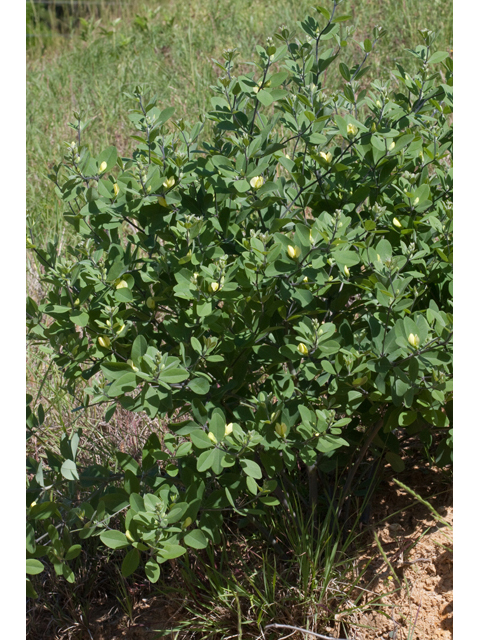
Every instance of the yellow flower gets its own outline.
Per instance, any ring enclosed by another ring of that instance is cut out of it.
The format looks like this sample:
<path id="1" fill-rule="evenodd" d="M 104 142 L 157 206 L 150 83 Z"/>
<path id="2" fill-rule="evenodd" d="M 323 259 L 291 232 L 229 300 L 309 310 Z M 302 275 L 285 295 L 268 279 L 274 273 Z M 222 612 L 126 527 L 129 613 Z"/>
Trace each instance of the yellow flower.
<path id="1" fill-rule="evenodd" d="M 215 282 L 214 282 L 210 284 L 209 288 L 210 292 L 216 292 L 219 288 L 219 283 Z"/>
<path id="2" fill-rule="evenodd" d="M 146 304 L 149 309 L 155 309 L 156 305 L 154 298 L 150 297 L 148 297 L 146 301 Z"/>
<path id="3" fill-rule="evenodd" d="M 211 441 L 214 444 L 218 443 L 217 442 L 217 440 L 215 436 L 212 432 L 209 432 L 207 436 Z"/>
<path id="4" fill-rule="evenodd" d="M 393 141 L 392 141 L 388 148 L 389 151 L 390 149 L 390 151 L 394 149 L 396 145 L 397 144 Z"/>
<path id="5" fill-rule="evenodd" d="M 325 152 L 320 152 L 320 157 L 324 159 L 325 161 L 325 162 L 329 163 L 331 162 L 333 157 L 331 153 L 330 152 L 324 153 Z"/>
<path id="6" fill-rule="evenodd" d="M 128 288 L 128 283 L 124 280 L 120 278 L 115 281 L 116 290 L 117 289 Z"/>
<path id="7" fill-rule="evenodd" d="M 98 341 L 101 347 L 105 348 L 109 348 L 110 346 L 110 338 L 107 336 L 99 336 L 98 339 Z"/>
<path id="8" fill-rule="evenodd" d="M 285 438 L 287 433 L 288 429 L 285 423 L 281 422 L 283 423 L 277 423 L 275 426 L 275 430 L 278 435 L 283 438 Z"/>
<path id="9" fill-rule="evenodd" d="M 291 259 L 297 259 L 301 254 L 301 249 L 297 246 L 295 246 L 289 245 L 287 249 L 288 254 Z"/>
<path id="10" fill-rule="evenodd" d="M 253 189 L 258 189 L 263 186 L 264 182 L 264 180 L 262 176 L 255 176 L 250 180 L 250 184 Z"/>
<path id="11" fill-rule="evenodd" d="M 113 186 L 114 195 L 117 196 L 118 196 L 119 192 L 119 187 L 117 183 L 116 182 Z"/>
<path id="12" fill-rule="evenodd" d="M 308 282 L 309 281 L 308 276 L 305 276 L 303 279 L 304 282 Z"/>
<path id="13" fill-rule="evenodd" d="M 161 196 L 157 199 L 158 204 L 162 207 L 167 208 L 167 206 L 168 206 L 165 198 Z"/>
<path id="14" fill-rule="evenodd" d="M 347 125 L 347 135 L 351 137 L 353 137 L 358 133 L 358 129 L 354 124 L 350 123 L 348 124 Z"/>
<path id="15" fill-rule="evenodd" d="M 420 340 L 418 335 L 416 334 L 410 333 L 408 337 L 408 341 L 411 346 L 417 349 L 418 348 L 420 344 Z"/>
<path id="16" fill-rule="evenodd" d="M 35 501 L 33 501 L 30 506 L 32 509 L 35 505 L 36 507 L 37 502 Z"/>
<path id="17" fill-rule="evenodd" d="M 100 165 L 99 170 L 100 173 L 102 173 L 106 170 L 107 166 L 107 164 L 104 160 Z"/>
<path id="18" fill-rule="evenodd" d="M 171 178 L 167 178 L 163 183 L 163 186 L 167 189 L 168 189 L 172 188 L 175 184 L 175 178 L 173 177 L 169 177 Z"/>
<path id="19" fill-rule="evenodd" d="M 395 217 L 393 220 L 393 225 L 399 228 L 403 227 L 402 226 L 401 222 Z"/>
<path id="20" fill-rule="evenodd" d="M 303 343 L 300 343 L 298 346 L 298 351 L 303 355 L 308 355 L 308 350 L 307 346 Z"/>
<path id="21" fill-rule="evenodd" d="M 347 265 L 344 265 L 344 266 L 343 270 L 346 277 L 348 278 L 350 275 L 350 271 Z"/>
<path id="22" fill-rule="evenodd" d="M 230 435 L 233 431 L 233 425 L 234 424 L 230 423 L 225 426 L 225 436 L 226 436 Z"/>

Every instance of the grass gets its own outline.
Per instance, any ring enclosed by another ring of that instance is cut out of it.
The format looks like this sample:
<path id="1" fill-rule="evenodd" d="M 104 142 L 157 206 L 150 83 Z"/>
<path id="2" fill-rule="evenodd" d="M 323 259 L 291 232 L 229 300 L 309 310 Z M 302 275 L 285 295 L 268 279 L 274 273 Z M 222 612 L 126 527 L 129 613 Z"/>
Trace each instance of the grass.
<path id="1" fill-rule="evenodd" d="M 210 87 L 218 74 L 211 58 L 219 59 L 224 48 L 237 47 L 241 63 L 254 59 L 256 44 L 262 43 L 283 24 L 291 26 L 311 12 L 311 1 L 193 0 L 187 4 L 165 0 L 156 2 L 135 1 L 93 4 L 78 2 L 73 13 L 66 8 L 63 17 L 57 16 L 52 3 L 45 8 L 30 1 L 27 8 L 27 94 L 27 223 L 37 244 L 42 246 L 55 238 L 62 247 L 71 239 L 63 221 L 62 207 L 47 176 L 53 163 L 59 162 L 74 132 L 69 127 L 74 110 L 93 120 L 84 137 L 95 154 L 113 143 L 125 156 L 135 147 L 127 114 L 133 103 L 125 94 L 138 85 L 159 96 L 160 106 L 175 106 L 177 117 L 193 122 L 209 107 Z M 325 629 L 329 625 L 346 634 L 342 619 L 352 622 L 365 601 L 357 587 L 362 574 L 354 562 L 355 526 L 345 542 L 332 534 L 334 514 L 326 505 L 328 517 L 320 529 L 292 506 L 299 519 L 293 528 L 291 522 L 271 521 L 268 526 L 287 533 L 282 542 L 289 551 L 281 560 L 246 533 L 237 533 L 236 543 L 171 566 L 157 592 L 171 598 L 171 583 L 176 585 L 184 619 L 177 619 L 177 637 L 256 637 L 271 619 L 280 624 L 302 625 L 312 631 Z M 93 408 L 84 414 L 73 412 L 75 405 L 63 385 L 61 376 L 43 352 L 30 347 L 27 364 L 27 388 L 36 405 L 43 403 L 46 416 L 39 436 L 32 440 L 32 454 L 39 455 L 44 441 L 53 449 L 64 432 L 81 425 L 89 452 L 105 463 L 112 460 L 115 448 L 134 454 L 140 449 L 147 424 L 140 418 L 119 410 L 108 425 L 102 422 L 104 416 Z M 437 32 L 437 49 L 451 49 L 453 0 L 419 3 L 414 0 L 344 1 L 339 13 L 351 13 L 357 41 L 369 36 L 377 23 L 389 30 L 372 59 L 369 78 L 386 80 L 396 61 L 409 68 L 409 59 L 404 50 L 419 43 L 418 29 L 427 27 Z M 117 604 L 133 619 L 134 606 L 127 583 L 118 590 L 118 576 L 107 556 L 97 559 L 87 558 L 74 589 L 52 573 L 44 578 L 44 597 L 30 614 L 30 629 L 34 629 L 45 607 L 51 620 L 44 637 L 54 637 L 59 628 L 64 630 L 63 638 L 78 632 L 89 633 L 90 602 L 116 592 Z M 44 294 L 40 280 L 42 269 L 31 252 L 27 264 L 27 290 L 38 301 Z M 354 46 L 346 51 L 347 61 L 358 61 L 361 51 Z"/>

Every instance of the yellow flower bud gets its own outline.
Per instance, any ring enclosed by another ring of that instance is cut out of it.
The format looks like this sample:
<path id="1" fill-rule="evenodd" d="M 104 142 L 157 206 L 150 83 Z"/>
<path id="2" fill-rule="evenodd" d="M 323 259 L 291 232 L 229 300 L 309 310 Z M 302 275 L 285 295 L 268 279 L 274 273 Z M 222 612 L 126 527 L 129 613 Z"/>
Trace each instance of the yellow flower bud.
<path id="1" fill-rule="evenodd" d="M 98 338 L 98 342 L 102 348 L 109 348 L 110 346 L 110 338 L 107 336 L 99 336 Z"/>
<path id="2" fill-rule="evenodd" d="M 281 422 L 283 423 L 277 423 L 275 426 L 275 430 L 278 435 L 283 438 L 285 438 L 287 433 L 288 429 L 285 423 Z"/>
<path id="3" fill-rule="evenodd" d="M 403 227 L 402 226 L 401 222 L 395 217 L 392 222 L 393 222 L 393 225 L 399 228 Z"/>
<path id="4" fill-rule="evenodd" d="M 104 160 L 100 165 L 99 170 L 100 173 L 102 173 L 106 170 L 107 166 L 107 164 Z"/>
<path id="5" fill-rule="evenodd" d="M 396 144 L 393 140 L 389 146 L 388 145 L 388 150 L 390 150 L 390 151 L 394 149 L 396 145 Z"/>
<path id="6" fill-rule="evenodd" d="M 291 259 L 297 259 L 301 254 L 301 249 L 297 246 L 295 246 L 289 245 L 287 249 L 288 254 Z"/>
<path id="7" fill-rule="evenodd" d="M 308 282 L 309 280 L 308 281 L 308 276 L 306 276 L 303 278 L 303 282 Z"/>
<path id="8" fill-rule="evenodd" d="M 187 517 L 183 523 L 182 528 L 185 529 L 189 527 L 192 523 L 193 521 L 191 517 Z"/>
<path id="9" fill-rule="evenodd" d="M 117 331 L 116 332 L 117 336 L 118 335 L 124 330 L 125 326 L 125 325 L 123 322 L 119 327 Z"/>
<path id="10" fill-rule="evenodd" d="M 118 196 L 119 192 L 119 187 L 117 183 L 116 182 L 113 186 L 114 195 L 117 196 Z"/>
<path id="11" fill-rule="evenodd" d="M 207 436 L 211 441 L 214 444 L 218 443 L 217 442 L 217 440 L 215 436 L 212 432 L 209 432 Z"/>
<path id="12" fill-rule="evenodd" d="M 329 163 L 331 162 L 333 157 L 331 153 L 330 152 L 324 153 L 325 152 L 320 152 L 320 157 L 324 159 L 325 161 L 325 162 Z"/>
<path id="13" fill-rule="evenodd" d="M 146 304 L 149 309 L 155 309 L 156 305 L 154 298 L 150 297 L 148 297 L 146 301 Z"/>
<path id="14" fill-rule="evenodd" d="M 209 287 L 210 292 L 216 292 L 219 288 L 219 284 L 218 282 L 214 282 L 210 284 Z"/>
<path id="15" fill-rule="evenodd" d="M 128 359 L 127 362 L 131 367 L 133 371 L 137 371 L 139 370 L 138 367 L 136 367 L 131 359 Z"/>
<path id="16" fill-rule="evenodd" d="M 167 206 L 168 206 L 165 198 L 161 196 L 157 199 L 158 204 L 162 207 L 167 208 Z"/>
<path id="17" fill-rule="evenodd" d="M 307 346 L 303 343 L 300 343 L 298 346 L 298 351 L 303 355 L 308 355 L 308 350 Z"/>
<path id="18" fill-rule="evenodd" d="M 353 137 L 358 133 L 358 129 L 354 124 L 350 123 L 348 124 L 347 125 L 347 135 L 351 137 Z"/>
<path id="19" fill-rule="evenodd" d="M 348 278 L 350 275 L 350 271 L 347 265 L 344 265 L 343 271 L 346 277 Z"/>
<path id="20" fill-rule="evenodd" d="M 163 183 L 163 186 L 167 189 L 168 189 L 172 188 L 175 184 L 175 178 L 173 177 L 169 177 L 171 178 L 167 178 Z"/>
<path id="21" fill-rule="evenodd" d="M 263 186 L 264 182 L 264 180 L 262 176 L 255 176 L 250 180 L 250 184 L 253 189 L 258 189 Z"/>
<path id="22" fill-rule="evenodd" d="M 233 431 L 233 425 L 234 424 L 230 423 L 225 426 L 225 436 L 226 436 L 230 435 Z"/>
<path id="23" fill-rule="evenodd" d="M 376 106 L 380 108 L 382 107 L 382 103 L 378 100 L 376 102 Z"/>
<path id="24" fill-rule="evenodd" d="M 377 128 L 377 127 L 375 122 L 372 122 L 371 127 L 371 132 L 374 133 L 376 132 Z"/>
<path id="25" fill-rule="evenodd" d="M 420 340 L 418 335 L 416 334 L 410 333 L 408 337 L 408 341 L 410 345 L 416 349 L 418 348 L 420 344 Z"/>
<path id="26" fill-rule="evenodd" d="M 30 506 L 32 508 L 37 505 L 37 502 L 35 501 L 33 501 Z"/>
<path id="27" fill-rule="evenodd" d="M 115 285 L 116 289 L 128 288 L 128 283 L 124 280 L 120 278 L 115 281 Z"/>
<path id="28" fill-rule="evenodd" d="M 130 542 L 134 542 L 135 540 L 130 531 L 128 530 L 126 530 L 125 535 L 128 541 Z"/>
<path id="29" fill-rule="evenodd" d="M 418 198 L 417 196 L 413 202 L 413 206 L 416 206 L 419 202 L 419 196 Z"/>
<path id="30" fill-rule="evenodd" d="M 381 262 L 381 258 L 379 254 L 377 252 L 377 261 L 380 262 Z"/>
<path id="31" fill-rule="evenodd" d="M 310 230 L 309 239 L 310 243 L 313 244 L 314 244 L 314 239 L 311 231 Z"/>

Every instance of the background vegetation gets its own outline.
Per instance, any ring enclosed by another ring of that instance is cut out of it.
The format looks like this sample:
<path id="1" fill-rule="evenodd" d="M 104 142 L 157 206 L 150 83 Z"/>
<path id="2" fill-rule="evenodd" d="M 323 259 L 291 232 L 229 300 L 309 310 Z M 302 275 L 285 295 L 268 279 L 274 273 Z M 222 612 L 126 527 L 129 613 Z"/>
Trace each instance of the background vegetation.
<path id="1" fill-rule="evenodd" d="M 52 164 L 59 161 L 65 152 L 64 142 L 74 140 L 74 133 L 69 127 L 74 110 L 80 112 L 83 120 L 94 119 L 84 135 L 94 155 L 113 143 L 123 155 L 131 152 L 135 145 L 127 115 L 132 100 L 123 94 L 139 84 L 160 96 L 160 107 L 175 106 L 177 116 L 193 123 L 208 106 L 210 88 L 218 74 L 211 58 L 220 59 L 224 48 L 237 47 L 240 60 L 251 60 L 254 47 L 284 23 L 291 25 L 308 13 L 310 2 L 194 1 L 187 4 L 171 2 L 75 4 L 63 5 L 63 15 L 48 4 L 29 3 L 27 18 L 28 67 L 27 72 L 27 218 L 30 237 L 42 247 L 56 235 L 66 244 L 69 233 L 62 220 L 62 205 L 46 176 Z M 348 608 L 348 594 L 344 603 L 337 582 L 354 570 L 348 563 L 330 569 L 334 580 L 312 574 L 315 553 L 329 555 L 331 542 L 326 528 L 324 539 L 314 548 L 306 522 L 304 540 L 290 540 L 291 546 L 312 561 L 297 568 L 294 576 L 279 570 L 265 555 L 256 574 L 244 569 L 252 559 L 247 549 L 236 560 L 244 565 L 235 581 L 225 577 L 220 570 L 227 557 L 198 560 L 207 579 L 196 586 L 206 594 L 202 606 L 190 613 L 202 630 L 212 621 L 212 633 L 226 633 L 245 615 L 239 604 L 239 594 L 251 599 L 248 614 L 252 619 L 274 614 L 272 601 L 291 609 L 293 602 L 308 609 L 309 603 L 328 591 L 332 606 Z M 92 450 L 106 461 L 117 447 L 133 454 L 141 448 L 143 424 L 137 418 L 118 411 L 109 426 L 101 422 L 103 412 L 76 413 L 58 375 L 43 353 L 29 352 L 27 387 L 37 405 L 41 402 L 46 410 L 42 436 L 32 440 L 33 454 L 41 454 L 43 442 L 51 448 L 72 425 L 81 423 Z M 419 43 L 418 28 L 427 27 L 437 32 L 436 48 L 449 51 L 451 47 L 451 2 L 422 3 L 390 0 L 382 2 L 343 3 L 341 13 L 351 13 L 356 27 L 355 39 L 360 41 L 369 36 L 377 23 L 389 30 L 372 59 L 369 76 L 384 81 L 397 60 L 408 70 L 412 63 L 403 50 Z M 88 601 L 98 586 L 86 572 L 69 598 L 71 607 L 44 602 L 60 626 L 88 619 Z M 43 294 L 39 280 L 41 267 L 31 253 L 28 266 L 28 293 L 38 300 Z M 126 612 L 132 609 L 130 590 L 126 585 L 118 595 Z M 199 573 L 184 567 L 185 579 L 195 585 Z M 117 575 L 101 566 L 111 591 Z M 352 62 L 357 61 L 361 51 L 353 45 L 347 50 Z M 335 88 L 337 73 L 325 77 L 325 88 Z M 216 597 L 222 606 L 207 608 L 208 596 Z M 52 576 L 51 591 L 62 589 Z M 292 601 L 292 585 L 302 597 Z"/>

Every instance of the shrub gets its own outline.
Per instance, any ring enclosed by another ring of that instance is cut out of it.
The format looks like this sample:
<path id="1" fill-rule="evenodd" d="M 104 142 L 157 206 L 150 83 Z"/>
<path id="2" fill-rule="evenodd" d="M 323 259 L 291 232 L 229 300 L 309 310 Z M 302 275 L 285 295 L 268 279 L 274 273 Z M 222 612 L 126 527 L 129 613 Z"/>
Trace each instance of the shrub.
<path id="1" fill-rule="evenodd" d="M 97 537 L 111 549 L 128 549 L 121 568 L 126 577 L 143 562 L 148 579 L 157 581 L 162 562 L 219 541 L 224 513 L 233 512 L 256 522 L 267 509 L 284 501 L 285 486 L 317 505 L 319 474 L 347 470 L 338 512 L 366 455 L 382 456 L 399 472 L 406 462 L 401 440 L 416 435 L 428 447 L 437 433 L 444 433 L 434 455 L 439 466 L 450 463 L 451 370 L 452 188 L 451 152 L 452 62 L 446 52 L 433 52 L 434 33 L 421 30 L 422 44 L 411 51 L 419 66 L 413 78 L 398 65 L 391 85 L 364 87 L 367 60 L 384 32 L 379 27 L 360 45 L 362 60 L 351 67 L 340 61 L 341 90 L 329 95 L 322 90 L 322 76 L 335 68 L 345 42 L 341 27 L 344 17 L 320 8 L 300 24 L 302 37 L 295 38 L 285 26 L 257 50 L 258 58 L 250 73 L 234 76 L 235 50 L 224 51 L 210 112 L 196 124 L 172 120 L 173 108 L 159 109 L 157 98 L 145 99 L 138 88 L 131 97 L 137 105 L 130 115 L 138 144 L 132 158 L 122 158 L 111 146 L 94 159 L 81 137 L 86 124 L 75 114 L 76 139 L 50 175 L 66 208 L 65 218 L 78 233 L 78 242 L 59 255 L 54 244 L 43 250 L 30 243 L 43 264 L 49 292 L 42 304 L 27 300 L 29 336 L 51 354 L 73 393 L 79 381 L 88 381 L 83 406 L 104 404 L 108 421 L 118 405 L 154 419 L 168 418 L 168 428 L 152 432 L 144 444 L 141 462 L 118 450 L 115 471 L 101 465 L 76 466 L 79 433 L 62 440 L 60 455 L 48 452 L 48 468 L 29 458 L 27 547 L 31 574 L 44 568 L 38 559 L 47 553 L 58 574 L 75 579 L 68 561 L 81 552 L 70 531 L 82 538 Z M 44 416 L 28 413 L 31 432 Z M 207 141 L 200 139 L 206 124 L 211 131 Z"/>

